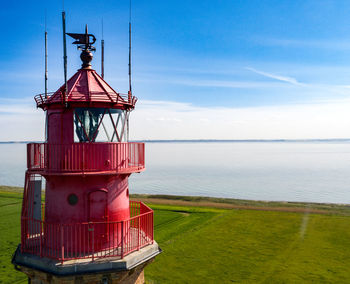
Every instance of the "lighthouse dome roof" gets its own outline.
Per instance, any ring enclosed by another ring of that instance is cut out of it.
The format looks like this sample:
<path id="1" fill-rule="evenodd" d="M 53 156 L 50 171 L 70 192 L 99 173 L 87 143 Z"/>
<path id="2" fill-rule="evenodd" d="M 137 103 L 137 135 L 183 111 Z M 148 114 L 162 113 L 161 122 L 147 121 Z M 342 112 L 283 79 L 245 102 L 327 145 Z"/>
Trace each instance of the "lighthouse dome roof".
<path id="1" fill-rule="evenodd" d="M 67 81 L 67 91 L 65 85 L 63 85 L 55 92 L 47 95 L 43 94 L 35 96 L 35 99 L 38 107 L 45 109 L 65 106 L 76 107 L 101 107 L 121 109 L 133 109 L 137 100 L 130 92 L 127 94 L 122 94 L 117 92 L 94 70 L 90 68 L 81 68 Z"/>

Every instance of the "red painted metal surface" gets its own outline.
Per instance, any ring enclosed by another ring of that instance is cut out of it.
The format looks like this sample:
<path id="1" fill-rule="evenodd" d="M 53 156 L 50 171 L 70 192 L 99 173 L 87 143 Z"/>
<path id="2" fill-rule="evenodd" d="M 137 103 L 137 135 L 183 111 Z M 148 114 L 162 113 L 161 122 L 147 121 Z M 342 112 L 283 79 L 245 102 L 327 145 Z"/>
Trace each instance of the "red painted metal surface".
<path id="1" fill-rule="evenodd" d="M 43 257 L 46 257 L 62 261 L 73 259 L 89 259 L 93 260 L 97 258 L 118 257 L 122 258 L 128 254 L 145 246 L 153 243 L 153 211 L 143 203 L 130 201 L 130 218 L 119 222 L 93 222 L 71 223 L 51 223 L 41 220 L 26 217 L 22 217 L 21 251 Z M 105 236 L 101 239 L 101 232 L 106 232 Z"/>
<path id="2" fill-rule="evenodd" d="M 61 144 L 39 143 L 33 143 L 27 144 L 27 166 L 29 170 L 46 174 L 62 174 L 67 173 L 85 174 L 97 172 L 131 173 L 143 171 L 145 168 L 145 147 L 144 143 L 135 143 L 129 142 L 127 143 L 83 143 Z"/>
<path id="3" fill-rule="evenodd" d="M 63 86 L 55 92 L 47 96 L 44 94 L 40 94 L 34 97 L 38 107 L 45 109 L 53 105 L 61 105 L 67 103 L 74 107 L 79 107 L 94 104 L 95 107 L 104 107 L 102 106 L 113 108 L 127 109 L 134 108 L 134 107 L 138 99 L 130 94 L 124 94 L 118 93 L 110 86 L 105 82 L 103 78 L 98 75 L 94 69 L 80 69 L 75 75 L 68 80 L 67 85 L 67 92 L 65 93 Z"/>
<path id="4" fill-rule="evenodd" d="M 131 201 L 128 205 L 128 217 L 118 221 L 112 221 L 102 218 L 110 213 L 104 211 L 103 202 L 106 201 L 101 193 L 91 198 L 98 203 L 100 210 L 96 212 L 89 212 L 93 215 L 89 222 L 70 222 L 64 219 L 53 221 L 48 220 L 49 214 L 47 211 L 48 206 L 42 201 L 38 204 L 41 211 L 41 218 L 34 218 L 35 205 L 35 197 L 34 182 L 40 181 L 42 176 L 27 172 L 26 177 L 21 220 L 21 251 L 23 252 L 54 259 L 61 261 L 72 259 L 88 259 L 93 260 L 97 258 L 119 257 L 122 258 L 126 255 L 145 246 L 153 243 L 153 211 L 147 206 L 141 202 Z"/>

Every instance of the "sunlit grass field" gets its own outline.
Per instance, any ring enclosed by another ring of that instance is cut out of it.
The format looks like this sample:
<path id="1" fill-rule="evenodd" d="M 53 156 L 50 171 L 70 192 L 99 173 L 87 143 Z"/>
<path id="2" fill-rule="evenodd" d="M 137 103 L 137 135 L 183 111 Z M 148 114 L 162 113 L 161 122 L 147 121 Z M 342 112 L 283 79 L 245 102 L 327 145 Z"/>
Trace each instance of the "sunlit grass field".
<path id="1" fill-rule="evenodd" d="M 17 246 L 20 241 L 20 215 L 22 200 L 22 196 L 20 193 L 6 192 L 0 192 L 0 283 L 27 283 L 25 275 L 21 273 L 16 271 L 11 263 L 11 258 L 13 253 Z"/>
<path id="2" fill-rule="evenodd" d="M 145 274 L 147 283 L 229 283 L 233 282 L 244 283 L 350 283 L 350 209 L 346 206 L 335 206 L 317 205 L 316 208 L 327 208 L 321 214 L 298 212 L 286 212 L 278 205 L 278 210 L 272 211 L 270 205 L 266 210 L 228 209 L 204 206 L 199 202 L 199 206 L 177 204 L 165 201 L 161 204 L 157 204 L 150 198 L 153 203 L 149 204 L 155 211 L 155 238 L 163 251 L 146 269 Z M 0 195 L 0 283 L 27 283 L 24 275 L 14 270 L 11 262 L 11 256 L 20 240 L 20 224 L 21 194 L 17 192 L 3 192 Z M 259 207 L 259 203 L 252 202 L 253 208 Z M 261 207 L 266 207 L 266 203 L 261 203 Z M 296 210 L 304 205 L 299 204 Z M 308 205 L 308 209 L 316 205 Z"/>

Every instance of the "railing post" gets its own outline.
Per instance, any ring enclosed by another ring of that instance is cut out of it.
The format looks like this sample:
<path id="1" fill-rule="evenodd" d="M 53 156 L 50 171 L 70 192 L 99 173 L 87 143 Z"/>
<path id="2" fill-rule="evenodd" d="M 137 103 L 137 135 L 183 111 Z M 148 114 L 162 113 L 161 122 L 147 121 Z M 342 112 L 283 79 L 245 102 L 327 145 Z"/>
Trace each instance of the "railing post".
<path id="1" fill-rule="evenodd" d="M 25 240 L 24 233 L 25 222 L 23 222 L 23 217 L 21 217 L 21 244 L 20 249 L 21 247 L 21 253 L 23 253 L 23 248 Z"/>
<path id="2" fill-rule="evenodd" d="M 121 258 L 124 258 L 124 221 L 121 221 Z"/>
<path id="3" fill-rule="evenodd" d="M 138 250 L 140 250 L 140 224 L 142 216 L 141 218 L 140 216 L 136 219 L 138 219 Z"/>
<path id="4" fill-rule="evenodd" d="M 27 144 L 27 168 L 30 169 L 31 167 L 30 162 L 32 155 L 31 157 L 30 152 L 31 144 Z"/>
<path id="5" fill-rule="evenodd" d="M 43 225 L 42 221 L 39 222 L 40 226 L 40 257 L 44 256 L 43 255 L 42 250 L 43 243 L 42 238 L 43 233 L 42 230 Z"/>
<path id="6" fill-rule="evenodd" d="M 50 147 L 48 143 L 45 143 L 45 170 L 49 171 L 51 170 L 50 167 L 50 162 L 48 162 L 52 159 L 49 158 L 49 154 L 51 151 L 52 150 L 48 148 Z"/>
<path id="7" fill-rule="evenodd" d="M 93 224 L 93 227 L 91 231 L 92 231 L 92 261 L 94 261 L 94 244 L 95 246 L 94 241 L 94 233 L 95 229 Z"/>
<path id="8" fill-rule="evenodd" d="M 88 234 L 88 246 L 91 245 L 92 261 L 94 261 L 94 224 L 90 222 L 87 224 Z M 92 234 L 91 238 L 90 237 L 90 233 Z M 90 241 L 91 240 L 91 243 Z"/>
<path id="9" fill-rule="evenodd" d="M 154 223 L 153 216 L 153 210 L 151 213 L 151 231 L 152 241 L 152 245 L 154 242 L 154 228 L 153 221 Z"/>
<path id="10" fill-rule="evenodd" d="M 63 265 L 64 259 L 64 228 L 60 223 L 61 239 L 61 262 Z"/>

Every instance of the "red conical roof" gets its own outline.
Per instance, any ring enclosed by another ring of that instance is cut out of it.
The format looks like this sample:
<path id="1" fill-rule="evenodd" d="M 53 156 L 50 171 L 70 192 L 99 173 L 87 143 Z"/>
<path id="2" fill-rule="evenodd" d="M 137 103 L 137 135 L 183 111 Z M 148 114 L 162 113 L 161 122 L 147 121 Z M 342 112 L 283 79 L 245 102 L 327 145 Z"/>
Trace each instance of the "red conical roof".
<path id="1" fill-rule="evenodd" d="M 73 107 L 101 107 L 125 109 L 135 108 L 133 107 L 138 99 L 130 94 L 122 94 L 118 93 L 104 81 L 105 80 L 92 69 L 79 69 L 67 82 L 67 92 L 64 96 L 65 85 L 61 86 L 56 92 L 50 95 L 45 98 L 45 94 L 34 96 L 38 106 L 44 109 L 56 106 L 65 105 L 67 104 Z"/>

